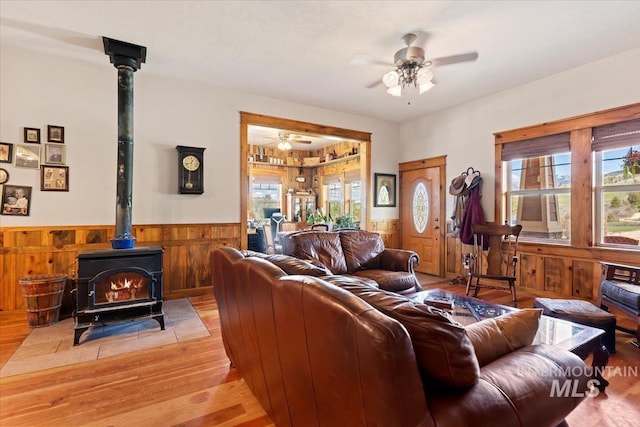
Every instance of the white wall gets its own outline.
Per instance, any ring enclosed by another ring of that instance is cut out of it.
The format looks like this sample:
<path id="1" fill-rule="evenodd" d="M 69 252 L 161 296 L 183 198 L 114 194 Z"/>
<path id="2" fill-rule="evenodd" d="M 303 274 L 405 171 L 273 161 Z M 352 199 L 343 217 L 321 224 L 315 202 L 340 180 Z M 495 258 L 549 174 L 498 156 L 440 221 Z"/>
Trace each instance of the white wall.
<path id="1" fill-rule="evenodd" d="M 640 102 L 640 48 L 618 55 L 483 98 L 400 125 L 401 162 L 447 154 L 447 179 L 445 183 L 447 190 L 451 180 L 471 166 L 480 171 L 484 177 L 482 202 L 487 220 L 492 222 L 494 215 L 494 133 L 561 119 Z M 447 196 L 447 217 L 452 213 L 453 196 Z"/>
<path id="2" fill-rule="evenodd" d="M 239 222 L 240 158 L 240 111 L 275 116 L 372 133 L 372 172 L 396 173 L 398 161 L 397 149 L 398 125 L 387 122 L 213 87 L 203 84 L 161 77 L 147 71 L 149 67 L 144 64 L 134 77 L 134 137 L 133 224 L 227 222 Z M 114 224 L 115 207 L 117 140 L 117 70 L 110 64 L 106 55 L 96 52 L 105 59 L 102 65 L 0 45 L 0 142 L 23 143 L 23 127 L 41 128 L 42 145 L 46 142 L 47 124 L 64 126 L 70 179 L 70 192 L 40 192 L 40 172 L 1 163 L 10 173 L 9 184 L 33 186 L 30 217 L 0 216 L 0 226 L 11 226 Z M 201 195 L 177 195 L 177 145 L 205 147 L 205 193 Z M 397 218 L 397 209 L 373 208 L 370 215 L 374 219 Z M 148 61 L 153 58 L 150 50 Z"/>

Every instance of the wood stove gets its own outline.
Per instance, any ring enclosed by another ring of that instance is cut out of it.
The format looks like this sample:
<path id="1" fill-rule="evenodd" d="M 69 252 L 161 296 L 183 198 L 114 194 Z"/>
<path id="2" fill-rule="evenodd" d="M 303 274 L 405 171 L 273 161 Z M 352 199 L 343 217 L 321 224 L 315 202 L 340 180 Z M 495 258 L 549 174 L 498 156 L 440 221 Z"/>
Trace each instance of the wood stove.
<path id="1" fill-rule="evenodd" d="M 76 284 L 76 299 L 74 345 L 78 345 L 81 336 L 89 327 L 114 322 L 149 317 L 158 321 L 164 331 L 164 314 L 162 310 L 162 291 L 163 287 L 162 268 L 162 249 L 158 247 L 134 248 L 136 238 L 131 234 L 132 214 L 133 142 L 133 75 L 146 60 L 146 47 L 105 37 L 103 37 L 104 50 L 111 62 L 118 71 L 118 148 L 116 194 L 116 235 L 111 241 L 113 250 L 89 251 L 82 252 L 78 257 L 78 278 Z"/>
<path id="2" fill-rule="evenodd" d="M 88 251 L 82 252 L 78 257 L 78 276 L 76 282 L 76 300 L 74 346 L 79 344 L 80 337 L 89 327 L 100 326 L 113 322 L 152 318 L 159 322 L 161 330 L 165 329 L 162 305 L 163 275 L 162 263 L 163 249 L 159 247 L 141 247 L 131 249 Z"/>

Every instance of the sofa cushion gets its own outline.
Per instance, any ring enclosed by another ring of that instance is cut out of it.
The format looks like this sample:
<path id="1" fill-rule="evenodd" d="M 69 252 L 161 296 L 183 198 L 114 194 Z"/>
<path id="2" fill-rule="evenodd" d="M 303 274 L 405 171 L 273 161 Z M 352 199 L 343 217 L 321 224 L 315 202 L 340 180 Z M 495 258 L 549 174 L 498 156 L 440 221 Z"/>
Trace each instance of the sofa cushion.
<path id="1" fill-rule="evenodd" d="M 316 277 L 329 275 L 331 272 L 323 264 L 316 260 L 311 259 L 305 260 L 286 255 L 278 254 L 267 254 L 251 251 L 241 251 L 245 257 L 256 257 L 266 259 L 282 269 L 287 275 L 307 275 Z"/>
<path id="2" fill-rule="evenodd" d="M 380 236 L 376 233 L 364 231 L 346 231 L 338 233 L 340 238 L 348 272 L 353 273 L 363 269 L 380 269 L 382 253 L 384 250 L 384 244 Z"/>
<path id="3" fill-rule="evenodd" d="M 295 233 L 288 237 L 290 241 L 287 245 L 288 254 L 300 259 L 314 259 L 319 261 L 325 266 L 334 274 L 342 274 L 347 273 L 347 268 L 344 255 L 341 244 L 339 233 L 317 231 L 319 232 L 307 232 Z"/>
<path id="4" fill-rule="evenodd" d="M 374 288 L 379 288 L 378 283 L 374 280 L 369 279 L 364 277 L 360 277 L 349 275 L 332 275 L 330 276 L 325 276 L 319 277 L 322 279 L 332 284 L 342 288 L 346 285 L 358 284 L 362 284 Z"/>
<path id="5" fill-rule="evenodd" d="M 342 288 L 348 290 L 388 316 L 397 320 L 405 327 L 411 338 L 420 372 L 425 386 L 442 386 L 450 388 L 468 388 L 474 385 L 478 381 L 480 370 L 473 346 L 463 326 L 455 322 L 449 314 L 437 308 L 414 302 L 403 296 L 382 290 L 374 289 L 368 286 L 359 284 L 343 284 Z"/>
<path id="6" fill-rule="evenodd" d="M 400 292 L 411 289 L 411 290 L 415 289 L 416 283 L 416 279 L 413 273 L 398 271 L 393 271 L 378 269 L 373 269 L 369 270 L 360 270 L 353 273 L 353 275 L 364 278 L 368 278 L 377 282 L 380 288 L 389 291 L 396 292 Z"/>
<path id="7" fill-rule="evenodd" d="M 640 311 L 640 286 L 630 283 L 614 280 L 604 280 L 601 284 L 600 289 L 601 295 L 605 296 L 619 303 L 627 306 L 636 311 Z"/>
<path id="8" fill-rule="evenodd" d="M 473 345 L 477 359 L 481 367 L 488 364 L 504 355 L 531 344 L 536 335 L 542 310 L 538 309 L 523 309 L 492 318 L 486 319 L 466 326 L 467 333 Z"/>

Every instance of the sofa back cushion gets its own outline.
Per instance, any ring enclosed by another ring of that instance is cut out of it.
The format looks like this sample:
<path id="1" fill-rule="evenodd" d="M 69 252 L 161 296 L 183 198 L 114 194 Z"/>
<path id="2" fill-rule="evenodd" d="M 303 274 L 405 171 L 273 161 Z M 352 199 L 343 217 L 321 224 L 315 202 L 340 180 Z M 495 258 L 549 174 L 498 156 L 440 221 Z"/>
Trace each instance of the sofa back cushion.
<path id="1" fill-rule="evenodd" d="M 317 231 L 295 233 L 286 237 L 288 243 L 283 246 L 287 255 L 303 259 L 314 259 L 319 261 L 330 270 L 332 274 L 343 274 L 347 273 L 347 267 L 340 239 L 339 233 L 335 232 Z"/>
<path id="2" fill-rule="evenodd" d="M 358 296 L 386 315 L 399 321 L 407 330 L 411 338 L 424 385 L 428 387 L 439 386 L 456 389 L 465 389 L 471 387 L 477 383 L 480 373 L 478 361 L 475 355 L 474 348 L 463 326 L 457 323 L 445 312 L 437 308 L 414 302 L 403 296 L 382 290 L 359 284 L 342 284 L 342 288 L 349 291 Z"/>
<path id="3" fill-rule="evenodd" d="M 254 257 L 266 259 L 280 268 L 288 275 L 305 275 L 317 277 L 329 275 L 332 273 L 320 262 L 312 259 L 300 259 L 292 256 L 280 254 L 267 254 L 246 250 L 241 253 L 246 257 Z"/>
<path id="4" fill-rule="evenodd" d="M 379 234 L 365 231 L 354 230 L 341 232 L 339 234 L 346 263 L 348 272 L 351 273 L 364 269 L 380 269 L 382 254 L 385 248 L 382 240 Z"/>

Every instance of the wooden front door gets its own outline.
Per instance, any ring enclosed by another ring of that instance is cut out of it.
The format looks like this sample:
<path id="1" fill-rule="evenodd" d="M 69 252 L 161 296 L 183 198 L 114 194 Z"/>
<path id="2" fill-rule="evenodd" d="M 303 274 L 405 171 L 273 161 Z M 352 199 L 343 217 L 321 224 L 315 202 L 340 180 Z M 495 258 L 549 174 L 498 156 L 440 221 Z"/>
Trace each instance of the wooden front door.
<path id="1" fill-rule="evenodd" d="M 443 249 L 443 228 L 447 226 L 442 214 L 441 197 L 441 173 L 445 166 L 422 167 L 406 170 L 401 166 L 401 204 L 400 208 L 402 237 L 402 248 L 415 251 L 420 256 L 420 262 L 415 271 L 438 276 L 443 276 L 443 267 L 441 262 Z M 416 166 L 416 162 L 411 162 L 412 167 Z M 427 160 L 422 163 L 429 164 Z"/>

